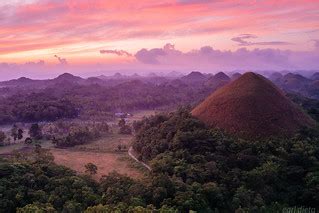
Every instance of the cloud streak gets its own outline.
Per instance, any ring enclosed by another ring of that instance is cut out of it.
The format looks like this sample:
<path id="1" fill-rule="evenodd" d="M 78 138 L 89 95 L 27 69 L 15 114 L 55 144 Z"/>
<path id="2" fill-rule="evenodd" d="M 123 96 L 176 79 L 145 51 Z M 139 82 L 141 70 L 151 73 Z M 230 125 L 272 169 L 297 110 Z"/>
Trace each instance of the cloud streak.
<path id="1" fill-rule="evenodd" d="M 59 63 L 62 65 L 67 65 L 68 63 L 66 59 L 64 58 L 62 58 L 56 55 L 53 56 L 58 59 Z"/>
<path id="2" fill-rule="evenodd" d="M 103 54 L 114 54 L 118 56 L 124 56 L 128 57 L 132 56 L 132 54 L 126 51 L 122 50 L 100 50 L 100 53 Z"/>
<path id="3" fill-rule="evenodd" d="M 234 37 L 230 40 L 237 42 L 239 46 L 245 46 L 262 45 L 274 46 L 281 45 L 289 45 L 293 43 L 281 41 L 277 41 L 261 42 L 256 42 L 246 41 L 249 39 L 254 39 L 259 38 L 255 35 L 251 34 L 242 34 L 236 37 Z"/>

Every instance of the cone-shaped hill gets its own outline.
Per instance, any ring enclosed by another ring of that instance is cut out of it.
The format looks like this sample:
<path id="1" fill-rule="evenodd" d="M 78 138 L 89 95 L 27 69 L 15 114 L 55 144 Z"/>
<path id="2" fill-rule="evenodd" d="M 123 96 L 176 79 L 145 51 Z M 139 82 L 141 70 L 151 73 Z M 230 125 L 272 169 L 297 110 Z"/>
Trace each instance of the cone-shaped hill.
<path id="1" fill-rule="evenodd" d="M 244 74 L 238 79 L 214 92 L 196 107 L 192 111 L 192 115 L 198 118 L 204 122 L 209 126 L 222 129 L 229 133 L 245 138 L 266 138 L 272 136 L 284 136 L 288 137 L 294 134 L 301 126 L 311 126 L 315 123 L 308 115 L 304 114 L 300 108 L 289 100 L 273 83 L 262 76 L 261 75 L 249 72 Z"/>

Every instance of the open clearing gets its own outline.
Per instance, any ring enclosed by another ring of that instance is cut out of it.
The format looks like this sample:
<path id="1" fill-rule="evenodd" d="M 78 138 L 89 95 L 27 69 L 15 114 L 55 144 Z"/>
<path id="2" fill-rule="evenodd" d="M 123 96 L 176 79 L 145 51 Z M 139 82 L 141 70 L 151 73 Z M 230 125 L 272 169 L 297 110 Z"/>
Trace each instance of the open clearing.
<path id="1" fill-rule="evenodd" d="M 85 169 L 84 165 L 88 163 L 94 163 L 98 168 L 97 174 L 93 176 L 97 181 L 104 175 L 106 175 L 113 171 L 115 171 L 121 174 L 125 174 L 133 178 L 138 179 L 144 175 L 138 170 L 129 166 L 127 162 L 121 159 L 121 156 L 126 155 L 126 153 L 121 154 L 109 153 L 102 153 L 82 151 L 75 151 L 59 149 L 51 149 L 50 152 L 54 155 L 55 161 L 58 164 L 63 165 L 83 174 L 85 173 Z"/>
<path id="2" fill-rule="evenodd" d="M 95 141 L 93 141 L 87 144 L 79 145 L 71 148 L 67 148 L 70 150 L 77 151 L 88 151 L 101 152 L 114 153 L 117 149 L 118 145 L 129 147 L 130 143 L 134 136 L 130 135 L 122 135 L 115 132 L 108 135 Z"/>
<path id="3" fill-rule="evenodd" d="M 88 163 L 94 163 L 98 168 L 97 174 L 93 178 L 98 181 L 103 175 L 106 175 L 113 171 L 115 171 L 121 174 L 125 174 L 133 178 L 138 179 L 143 177 L 143 171 L 147 170 L 130 158 L 127 152 L 134 135 L 126 135 L 118 134 L 118 130 L 117 123 L 119 119 L 116 119 L 111 126 L 112 132 L 104 137 L 95 141 L 85 144 L 63 149 L 54 148 L 52 143 L 49 141 L 42 141 L 41 145 L 42 147 L 50 150 L 54 157 L 56 163 L 70 168 L 81 174 L 85 174 L 85 165 Z M 18 143 L 6 146 L 0 147 L 0 155 L 4 156 L 15 151 L 22 151 L 27 148 L 32 148 L 32 145 L 26 145 L 22 140 Z M 141 120 L 143 117 L 155 114 L 156 112 L 152 110 L 145 111 L 139 111 L 132 114 L 134 115 L 126 120 L 130 123 L 134 121 Z M 121 151 L 118 150 L 119 144 L 123 147 Z"/>

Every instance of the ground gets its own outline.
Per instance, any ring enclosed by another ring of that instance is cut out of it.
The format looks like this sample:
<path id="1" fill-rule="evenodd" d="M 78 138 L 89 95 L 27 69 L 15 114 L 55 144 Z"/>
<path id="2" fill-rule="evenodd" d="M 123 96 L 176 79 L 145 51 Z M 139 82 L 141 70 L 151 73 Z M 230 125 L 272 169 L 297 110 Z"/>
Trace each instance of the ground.
<path id="1" fill-rule="evenodd" d="M 118 134 L 117 121 L 109 123 L 111 124 L 112 133 L 100 139 L 87 144 L 64 149 L 55 148 L 50 141 L 43 141 L 41 144 L 42 147 L 50 150 L 55 159 L 55 163 L 71 168 L 81 174 L 85 173 L 85 165 L 88 163 L 93 163 L 98 167 L 97 174 L 92 177 L 98 181 L 102 176 L 114 171 L 115 171 L 121 174 L 125 174 L 131 177 L 138 179 L 143 177 L 143 173 L 148 171 L 147 170 L 130 158 L 127 151 L 133 138 L 133 135 L 124 135 Z M 22 140 L 19 143 L 7 146 L 0 147 L 0 155 L 6 156 L 5 155 L 17 150 L 22 150 L 31 145 L 25 145 Z M 134 115 L 128 118 L 126 122 L 131 123 L 136 120 L 140 120 L 145 116 L 153 115 L 156 111 L 140 111 L 132 114 Z M 118 145 L 125 146 L 126 148 L 119 151 L 118 149 Z"/>

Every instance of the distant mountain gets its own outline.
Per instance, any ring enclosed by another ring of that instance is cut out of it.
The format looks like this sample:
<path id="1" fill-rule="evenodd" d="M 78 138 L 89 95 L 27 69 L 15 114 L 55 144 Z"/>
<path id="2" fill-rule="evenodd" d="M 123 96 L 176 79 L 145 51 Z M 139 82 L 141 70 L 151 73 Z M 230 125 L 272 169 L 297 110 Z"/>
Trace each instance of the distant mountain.
<path id="1" fill-rule="evenodd" d="M 166 76 L 172 78 L 177 78 L 182 77 L 182 74 L 180 72 L 174 71 L 172 71 L 168 73 L 164 76 Z"/>
<path id="2" fill-rule="evenodd" d="M 304 89 L 305 86 L 311 82 L 311 80 L 299 74 L 287 73 L 289 74 L 284 75 L 281 82 L 281 85 L 283 89 L 291 91 L 295 91 L 297 92 Z"/>
<path id="3" fill-rule="evenodd" d="M 237 72 L 238 73 L 235 73 L 231 75 L 231 79 L 232 81 L 237 79 L 242 76 L 242 74 Z"/>
<path id="4" fill-rule="evenodd" d="M 312 81 L 309 85 L 308 84 L 305 90 L 300 92 L 302 93 L 302 94 L 310 98 L 317 99 L 319 99 L 319 80 L 314 80 L 316 81 Z"/>
<path id="5" fill-rule="evenodd" d="M 210 89 L 215 90 L 229 83 L 231 80 L 229 76 L 222 72 L 220 72 L 216 74 L 208 79 L 205 83 L 206 86 L 212 88 Z"/>
<path id="6" fill-rule="evenodd" d="M 112 77 L 112 78 L 119 79 L 123 78 L 124 76 L 120 73 L 115 73 Z"/>
<path id="7" fill-rule="evenodd" d="M 200 72 L 196 71 L 194 71 L 192 72 L 187 75 L 182 77 L 181 80 L 186 83 L 191 84 L 201 84 L 208 78 L 205 75 Z"/>
<path id="8" fill-rule="evenodd" d="M 319 80 L 319 72 L 317 72 L 315 73 L 311 76 L 312 81 L 313 80 Z"/>
<path id="9" fill-rule="evenodd" d="M 273 72 L 269 77 L 270 80 L 276 84 L 280 84 L 281 83 L 283 79 L 283 75 L 279 72 Z"/>
<path id="10" fill-rule="evenodd" d="M 141 76 L 136 73 L 135 73 L 129 77 L 133 78 L 141 78 Z"/>
<path id="11" fill-rule="evenodd" d="M 214 92 L 196 107 L 192 111 L 193 115 L 212 127 L 222 129 L 229 133 L 246 138 L 252 138 L 276 136 L 290 136 L 303 126 L 311 126 L 315 123 L 309 116 L 304 114 L 300 108 L 289 100 L 273 83 L 262 76 L 254 73 L 246 73 L 238 79 Z"/>
<path id="12" fill-rule="evenodd" d="M 85 83 L 88 84 L 105 84 L 105 81 L 97 77 L 90 77 L 86 79 Z"/>
<path id="13" fill-rule="evenodd" d="M 145 77 L 157 77 L 159 76 L 155 73 L 152 72 L 150 73 Z"/>
<path id="14" fill-rule="evenodd" d="M 35 81 L 33 80 L 25 77 L 21 77 L 21 78 L 11 80 L 2 82 L 0 84 L 3 85 L 16 85 L 21 84 L 32 83 Z"/>
<path id="15" fill-rule="evenodd" d="M 95 77 L 98 78 L 102 80 L 106 80 L 110 78 L 104 75 L 100 75 Z"/>
<path id="16" fill-rule="evenodd" d="M 54 82 L 60 83 L 63 82 L 68 82 L 77 83 L 85 80 L 81 78 L 82 77 L 71 75 L 73 74 L 68 73 L 64 73 L 62 74 L 57 77 L 51 80 Z"/>
<path id="17" fill-rule="evenodd" d="M 22 77 L 20 78 L 7 81 L 0 82 L 0 86 L 3 87 L 11 87 L 26 88 L 24 89 L 35 87 L 44 87 L 46 85 L 46 81 L 48 80 L 35 80 L 24 77 Z"/>
<path id="18" fill-rule="evenodd" d="M 213 77 L 215 80 L 226 81 L 230 81 L 230 77 L 223 72 L 218 72 L 218 73 L 213 76 Z"/>

